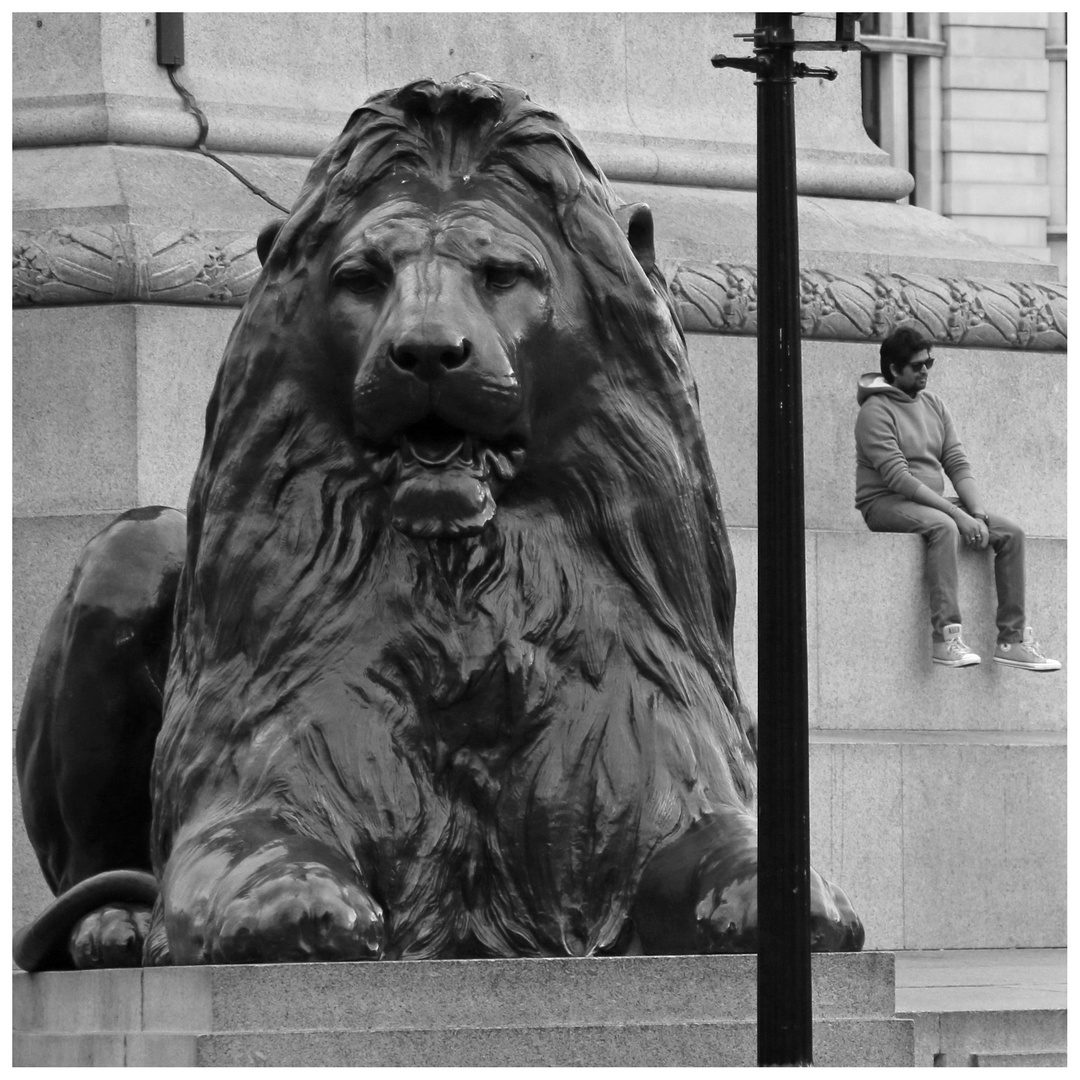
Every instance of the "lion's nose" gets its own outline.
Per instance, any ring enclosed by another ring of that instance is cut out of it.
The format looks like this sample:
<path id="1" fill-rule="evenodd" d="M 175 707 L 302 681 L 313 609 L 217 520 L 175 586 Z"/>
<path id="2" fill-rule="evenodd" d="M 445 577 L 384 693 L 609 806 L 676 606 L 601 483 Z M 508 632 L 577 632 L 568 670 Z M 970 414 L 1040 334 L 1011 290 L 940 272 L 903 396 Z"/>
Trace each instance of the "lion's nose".
<path id="1" fill-rule="evenodd" d="M 464 337 L 437 334 L 409 336 L 390 344 L 390 358 L 394 365 L 424 381 L 432 381 L 468 362 L 472 352 L 471 343 Z"/>

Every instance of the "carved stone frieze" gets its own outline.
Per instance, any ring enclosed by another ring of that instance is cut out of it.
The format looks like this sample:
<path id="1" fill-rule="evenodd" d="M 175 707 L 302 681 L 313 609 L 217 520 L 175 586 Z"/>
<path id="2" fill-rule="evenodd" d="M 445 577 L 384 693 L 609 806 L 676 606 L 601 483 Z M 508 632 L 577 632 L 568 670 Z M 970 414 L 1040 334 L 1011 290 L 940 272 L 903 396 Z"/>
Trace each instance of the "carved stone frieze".
<path id="1" fill-rule="evenodd" d="M 1048 351 L 1065 350 L 1067 343 L 1067 287 L 1054 282 L 1013 282 L 884 273 L 869 271 L 849 274 L 805 268 L 801 274 L 802 333 L 808 339 L 845 340 L 878 340 L 900 321 L 918 322 L 934 341 L 958 345 Z M 747 266 L 716 263 L 673 262 L 664 267 L 686 331 L 755 335 L 757 328 L 756 269 Z"/>
<path id="2" fill-rule="evenodd" d="M 52 229 L 42 233 L 16 229 L 13 240 L 14 307 L 132 301 L 242 306 L 260 270 L 253 237 L 246 233 L 204 232 L 123 224 Z M 1012 282 L 863 271 L 855 274 L 805 268 L 801 274 L 802 331 L 807 339 L 877 341 L 897 322 L 910 320 L 920 324 L 934 341 L 958 345 L 1045 351 L 1065 350 L 1067 343 L 1066 286 L 1052 282 Z M 757 327 L 756 269 L 722 262 L 670 261 L 664 268 L 687 332 L 755 334 Z"/>
<path id="3" fill-rule="evenodd" d="M 111 302 L 191 303 L 242 306 L 260 270 L 253 236 L 245 232 L 201 232 L 180 228 L 167 229 L 127 224 L 85 227 L 57 227 L 44 232 L 16 230 L 13 237 L 13 301 L 15 307 Z"/>

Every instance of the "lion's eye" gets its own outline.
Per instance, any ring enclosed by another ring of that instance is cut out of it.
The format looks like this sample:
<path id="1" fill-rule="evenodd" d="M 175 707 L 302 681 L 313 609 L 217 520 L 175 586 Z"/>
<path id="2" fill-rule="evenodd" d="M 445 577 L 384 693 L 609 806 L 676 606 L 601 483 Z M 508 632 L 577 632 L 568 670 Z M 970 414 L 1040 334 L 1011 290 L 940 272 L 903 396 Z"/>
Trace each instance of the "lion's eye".
<path id="1" fill-rule="evenodd" d="M 344 268 L 335 275 L 335 283 L 355 294 L 366 295 L 383 291 L 386 286 L 385 276 L 373 268 Z"/>
<path id="2" fill-rule="evenodd" d="M 519 267 L 508 265 L 489 264 L 484 269 L 483 274 L 485 287 L 498 291 L 503 291 L 511 289 L 520 281 L 523 275 Z"/>

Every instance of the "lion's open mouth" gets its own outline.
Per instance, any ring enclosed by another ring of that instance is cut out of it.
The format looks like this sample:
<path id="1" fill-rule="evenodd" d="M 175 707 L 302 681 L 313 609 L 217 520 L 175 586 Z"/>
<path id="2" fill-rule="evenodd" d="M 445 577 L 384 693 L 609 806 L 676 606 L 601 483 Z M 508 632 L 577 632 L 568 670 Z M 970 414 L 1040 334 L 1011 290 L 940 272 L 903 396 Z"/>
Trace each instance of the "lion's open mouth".
<path id="1" fill-rule="evenodd" d="M 394 526 L 404 533 L 419 537 L 451 537 L 476 534 L 494 517 L 498 495 L 520 470 L 526 453 L 524 442 L 518 437 L 490 440 L 466 431 L 432 415 L 402 430 L 393 440 L 386 480 L 392 492 L 391 513 Z"/>
<path id="2" fill-rule="evenodd" d="M 486 480 L 493 478 L 505 485 L 519 472 L 525 454 L 525 447 L 520 439 L 511 437 L 495 442 L 483 439 L 454 426 L 438 417 L 431 415 L 403 430 L 394 441 L 403 471 L 419 468 L 438 470 L 456 468 L 463 468 Z"/>

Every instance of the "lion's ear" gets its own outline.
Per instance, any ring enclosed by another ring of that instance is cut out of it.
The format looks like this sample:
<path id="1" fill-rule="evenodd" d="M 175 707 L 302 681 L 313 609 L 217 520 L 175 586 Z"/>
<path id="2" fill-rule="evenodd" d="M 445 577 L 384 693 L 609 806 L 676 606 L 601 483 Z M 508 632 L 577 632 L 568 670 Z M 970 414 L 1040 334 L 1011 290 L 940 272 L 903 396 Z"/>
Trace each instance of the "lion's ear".
<path id="1" fill-rule="evenodd" d="M 622 206 L 616 212 L 616 217 L 627 238 L 631 248 L 643 270 L 648 274 L 654 269 L 656 260 L 654 245 L 654 232 L 651 208 L 646 203 L 634 203 Z"/>
<path id="2" fill-rule="evenodd" d="M 258 236 L 256 248 L 261 265 L 265 265 L 268 256 L 275 240 L 286 220 L 285 218 L 271 220 L 261 230 Z"/>

